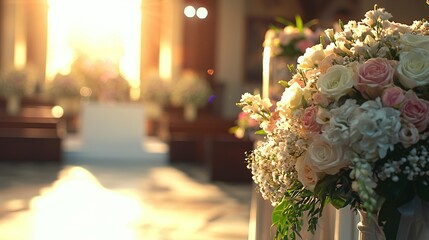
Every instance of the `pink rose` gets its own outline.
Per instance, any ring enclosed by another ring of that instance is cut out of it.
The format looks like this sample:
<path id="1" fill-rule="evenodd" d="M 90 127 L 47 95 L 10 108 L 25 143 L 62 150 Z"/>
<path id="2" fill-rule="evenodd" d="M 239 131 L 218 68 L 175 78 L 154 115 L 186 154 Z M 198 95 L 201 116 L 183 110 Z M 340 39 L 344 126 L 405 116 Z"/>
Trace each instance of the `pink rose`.
<path id="1" fill-rule="evenodd" d="M 401 109 L 401 113 L 404 119 L 411 123 L 415 125 L 419 132 L 423 132 L 427 128 L 429 121 L 429 102 L 423 99 L 419 99 L 416 94 L 412 91 L 408 91 L 405 95 L 405 99 Z"/>
<path id="2" fill-rule="evenodd" d="M 316 121 L 317 117 L 318 110 L 318 106 L 311 106 L 307 108 L 306 108 L 300 119 L 302 124 L 305 129 L 311 132 L 320 132 L 321 128 L 321 125 Z"/>
<path id="3" fill-rule="evenodd" d="M 383 58 L 373 58 L 368 60 L 363 64 L 359 66 L 358 71 L 358 76 L 355 81 L 355 86 L 358 90 L 365 98 L 370 99 L 374 99 L 381 96 L 383 89 L 393 83 L 394 69 L 389 61 Z"/>
<path id="4" fill-rule="evenodd" d="M 403 89 L 399 87 L 391 87 L 387 88 L 383 91 L 382 100 L 383 105 L 387 107 L 393 107 L 398 106 L 403 102 L 405 98 Z"/>

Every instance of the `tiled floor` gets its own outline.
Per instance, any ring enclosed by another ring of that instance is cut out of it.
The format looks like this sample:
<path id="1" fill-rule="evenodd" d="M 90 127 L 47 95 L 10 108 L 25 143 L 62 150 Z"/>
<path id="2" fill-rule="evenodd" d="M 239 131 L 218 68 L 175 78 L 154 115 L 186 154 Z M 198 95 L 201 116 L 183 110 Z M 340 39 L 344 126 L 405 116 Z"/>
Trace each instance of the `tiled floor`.
<path id="1" fill-rule="evenodd" d="M 143 239 L 156 240 L 242 240 L 247 239 L 249 222 L 249 211 L 252 188 L 251 184 L 236 184 L 216 182 L 209 182 L 201 169 L 187 165 L 175 166 L 153 163 L 120 162 L 122 164 L 104 163 L 96 164 L 66 164 L 62 166 L 47 164 L 0 164 L 0 240 L 139 240 Z"/>

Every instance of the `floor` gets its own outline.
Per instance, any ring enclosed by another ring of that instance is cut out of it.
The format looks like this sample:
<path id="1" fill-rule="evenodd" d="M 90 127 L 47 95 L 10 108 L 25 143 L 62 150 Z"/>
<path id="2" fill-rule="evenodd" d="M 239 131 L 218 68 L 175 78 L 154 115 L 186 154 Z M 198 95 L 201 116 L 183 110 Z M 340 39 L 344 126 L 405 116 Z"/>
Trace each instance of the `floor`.
<path id="1" fill-rule="evenodd" d="M 17 164 L 0 163 L 0 240 L 142 240 L 243 240 L 248 238 L 249 217 L 252 187 L 250 183 L 239 184 L 220 182 L 210 182 L 201 168 L 186 164 L 173 166 L 163 163 L 149 162 L 143 163 L 122 161 L 118 163 L 97 161 L 93 164 L 89 162 L 66 162 L 62 165 L 25 163 Z"/>

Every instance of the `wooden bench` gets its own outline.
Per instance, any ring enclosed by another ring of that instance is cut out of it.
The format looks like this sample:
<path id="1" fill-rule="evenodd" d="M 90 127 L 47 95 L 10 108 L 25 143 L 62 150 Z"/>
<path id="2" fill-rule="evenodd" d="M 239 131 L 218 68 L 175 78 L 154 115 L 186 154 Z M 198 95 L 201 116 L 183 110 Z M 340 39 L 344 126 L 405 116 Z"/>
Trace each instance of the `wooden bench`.
<path id="1" fill-rule="evenodd" d="M 51 110 L 52 106 L 46 105 L 28 104 L 22 107 L 18 115 L 11 116 L 5 113 L 4 109 L 0 109 L 0 161 L 15 162 L 61 162 L 62 148 L 62 139 L 64 132 L 62 119 L 54 118 L 51 114 Z"/>
<path id="2" fill-rule="evenodd" d="M 248 140 L 238 139 L 233 136 L 219 136 L 217 137 L 213 137 L 206 140 L 205 157 L 207 173 L 211 181 L 240 182 L 251 182 L 252 180 L 251 170 L 247 169 L 246 152 L 253 150 L 253 141 Z"/>
<path id="3" fill-rule="evenodd" d="M 235 120 L 225 119 L 209 111 L 200 111 L 196 120 L 192 122 L 188 122 L 183 119 L 182 112 L 177 109 L 170 109 L 163 120 L 166 121 L 168 136 L 166 140 L 169 146 L 169 162 L 173 164 L 178 163 L 188 163 L 202 165 L 206 170 L 210 180 L 215 181 L 242 182 L 251 182 L 251 171 L 247 169 L 245 159 L 245 152 L 253 149 L 253 142 L 238 139 L 229 132 L 229 129 L 235 125 Z"/>

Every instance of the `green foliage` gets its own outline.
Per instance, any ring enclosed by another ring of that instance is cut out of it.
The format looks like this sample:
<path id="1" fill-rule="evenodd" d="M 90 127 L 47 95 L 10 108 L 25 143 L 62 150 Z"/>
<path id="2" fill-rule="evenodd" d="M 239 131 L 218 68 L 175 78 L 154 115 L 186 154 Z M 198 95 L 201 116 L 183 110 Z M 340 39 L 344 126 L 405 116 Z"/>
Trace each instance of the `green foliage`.
<path id="1" fill-rule="evenodd" d="M 305 217 L 308 223 L 308 227 L 307 231 L 314 233 L 316 229 L 318 220 L 322 213 L 324 205 L 322 203 L 312 192 L 304 188 L 300 182 L 296 181 L 290 189 L 285 195 L 281 203 L 274 208 L 272 215 L 272 221 L 277 230 L 275 238 L 277 240 L 295 239 L 298 237 L 302 239 L 302 237 L 299 233 L 302 229 Z"/>

